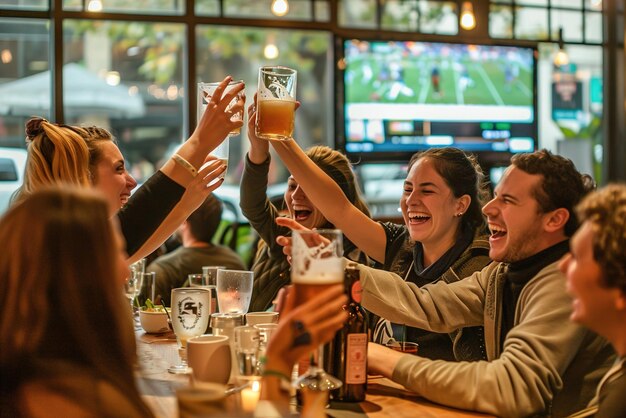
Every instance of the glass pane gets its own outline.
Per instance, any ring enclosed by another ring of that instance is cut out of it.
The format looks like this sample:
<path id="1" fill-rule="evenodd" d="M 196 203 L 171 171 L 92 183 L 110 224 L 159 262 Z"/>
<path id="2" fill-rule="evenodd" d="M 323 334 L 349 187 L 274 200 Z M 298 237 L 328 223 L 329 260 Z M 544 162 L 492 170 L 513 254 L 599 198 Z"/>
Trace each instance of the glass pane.
<path id="1" fill-rule="evenodd" d="M 24 124 L 31 116 L 36 115 L 50 119 L 51 92 L 50 94 L 51 80 L 48 55 L 49 45 L 48 20 L 28 19 L 0 19 L 0 147 L 24 147 Z"/>
<path id="2" fill-rule="evenodd" d="M 179 24 L 123 22 L 79 20 L 65 20 L 64 25 L 64 79 L 73 81 L 64 83 L 64 97 L 66 124 L 95 125 L 109 129 L 117 137 L 119 146 L 126 159 L 130 171 L 140 183 L 144 181 L 183 140 L 183 56 L 184 26 Z"/>
<path id="3" fill-rule="evenodd" d="M 7 9 L 30 10 L 48 10 L 48 0 L 0 0 L 0 9 Z"/>
<path id="4" fill-rule="evenodd" d="M 419 31 L 419 12 L 417 2 L 413 1 L 391 0 L 385 3 L 383 11 L 382 22 L 382 28 L 387 30 L 408 31 Z"/>
<path id="5" fill-rule="evenodd" d="M 450 35 L 454 35 L 458 33 L 458 19 L 456 3 L 452 2 L 443 2 L 419 1 L 420 27 L 420 32 L 425 33 L 430 33 Z"/>
<path id="6" fill-rule="evenodd" d="M 329 72 L 331 55 L 327 52 L 332 49 L 332 38 L 329 33 L 299 30 L 266 29 L 246 27 L 199 25 L 196 32 L 197 46 L 196 53 L 198 81 L 218 81 L 228 74 L 237 79 L 243 79 L 246 83 L 246 94 L 249 105 L 256 91 L 258 78 L 258 67 L 265 65 L 283 65 L 298 70 L 297 91 L 297 99 L 301 101 L 302 107 L 298 110 L 294 136 L 304 149 L 316 144 L 325 144 L 333 147 L 334 143 L 327 127 L 332 126 L 331 81 L 332 77 Z M 238 189 L 242 159 L 248 148 L 246 137 L 247 126 L 243 125 L 241 137 L 230 142 L 230 160 L 226 181 Z M 272 171 L 273 181 L 286 181 L 287 175 L 282 165 L 272 160 Z M 267 55 L 270 47 L 275 55 Z"/>
<path id="7" fill-rule="evenodd" d="M 513 33 L 512 26 L 513 15 L 512 12 L 512 8 L 507 6 L 493 5 L 490 6 L 489 23 L 489 33 L 491 37 L 498 38 L 512 38 Z"/>
<path id="8" fill-rule="evenodd" d="M 594 10 L 601 11 L 602 9 L 602 0 L 584 0 L 584 4 L 586 9 L 590 10 Z"/>
<path id="9" fill-rule="evenodd" d="M 519 5 L 542 6 L 547 6 L 548 4 L 548 0 L 516 0 L 516 4 Z"/>
<path id="10" fill-rule="evenodd" d="M 279 17 L 273 14 L 271 10 L 272 1 L 231 0 L 224 0 L 224 15 L 230 17 L 243 17 L 254 18 L 277 19 L 304 20 L 312 20 L 311 3 L 309 0 L 288 0 L 288 13 L 283 17 Z"/>
<path id="11" fill-rule="evenodd" d="M 548 39 L 548 13 L 547 9 L 518 7 L 516 11 L 515 30 L 515 37 L 525 39 Z"/>
<path id="12" fill-rule="evenodd" d="M 219 4 L 218 0 L 195 0 L 195 13 L 199 15 L 210 16 L 219 16 Z"/>
<path id="13" fill-rule="evenodd" d="M 602 46 L 567 45 L 566 49 L 568 53 L 571 65 L 554 72 L 553 60 L 557 47 L 553 44 L 540 44 L 539 48 L 538 75 L 538 85 L 545 87 L 538 89 L 538 102 L 540 118 L 539 122 L 540 148 L 545 147 L 573 159 L 578 169 L 593 175 L 596 181 L 601 181 L 602 154 L 596 152 L 603 142 L 601 124 L 603 110 L 602 99 Z M 587 143 L 582 152 L 571 152 L 584 145 Z"/>
<path id="14" fill-rule="evenodd" d="M 586 27 L 585 28 L 585 42 L 590 43 L 602 43 L 603 38 L 602 21 L 602 13 L 596 13 L 586 12 L 585 17 L 586 21 L 585 22 Z"/>
<path id="15" fill-rule="evenodd" d="M 551 0 L 551 6 L 556 7 L 568 8 L 581 9 L 582 7 L 582 0 Z"/>
<path id="16" fill-rule="evenodd" d="M 315 3 L 315 12 L 316 20 L 320 22 L 326 22 L 330 21 L 330 9 L 328 1 L 324 0 L 316 0 Z"/>
<path id="17" fill-rule="evenodd" d="M 376 28 L 376 0 L 340 0 L 338 8 L 338 20 L 340 26 L 364 28 Z"/>
<path id="18" fill-rule="evenodd" d="M 583 42 L 583 33 L 582 22 L 583 16 L 582 12 L 574 11 L 568 11 L 556 9 L 551 10 L 552 40 L 558 40 L 559 27 L 563 29 L 563 41 Z"/>
<path id="19" fill-rule="evenodd" d="M 95 11 L 110 12 L 150 14 L 182 14 L 184 10 L 185 0 L 138 0 L 132 1 L 122 0 L 63 0 L 63 8 L 66 10 L 83 10 L 83 1 L 84 1 L 86 11 Z"/>

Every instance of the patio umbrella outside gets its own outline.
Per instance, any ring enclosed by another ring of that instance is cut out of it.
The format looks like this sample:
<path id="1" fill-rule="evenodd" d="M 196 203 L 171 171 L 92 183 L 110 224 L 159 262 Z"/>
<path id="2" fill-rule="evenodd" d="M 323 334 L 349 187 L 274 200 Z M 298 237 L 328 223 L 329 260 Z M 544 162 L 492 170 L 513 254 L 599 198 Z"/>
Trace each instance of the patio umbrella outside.
<path id="1" fill-rule="evenodd" d="M 109 85 L 105 81 L 78 64 L 70 63 L 63 66 L 64 104 L 66 117 L 70 118 L 80 116 L 94 114 L 104 114 L 111 118 L 136 118 L 145 115 L 145 105 L 140 95 L 130 95 L 127 87 L 121 84 L 115 86 Z M 0 85 L 0 115 L 23 116 L 27 117 L 35 115 L 48 114 L 50 109 L 50 91 L 51 85 L 50 72 L 46 71 L 34 75 Z"/>

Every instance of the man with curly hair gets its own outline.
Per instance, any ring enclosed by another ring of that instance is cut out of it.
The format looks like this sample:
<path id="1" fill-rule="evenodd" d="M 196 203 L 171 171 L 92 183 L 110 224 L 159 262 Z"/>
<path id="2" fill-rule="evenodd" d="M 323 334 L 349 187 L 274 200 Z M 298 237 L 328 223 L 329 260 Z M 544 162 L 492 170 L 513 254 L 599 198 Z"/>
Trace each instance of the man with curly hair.
<path id="1" fill-rule="evenodd" d="M 570 319 L 591 329 L 604 337 L 612 344 L 618 355 L 618 359 L 602 380 L 598 388 L 596 397 L 592 400 L 589 407 L 579 413 L 576 417 L 614 418 L 626 416 L 626 322 L 626 256 L 624 252 L 626 245 L 626 185 L 609 185 L 584 199 L 577 208 L 577 213 L 582 224 L 571 240 L 570 252 L 564 257 L 559 266 L 567 279 L 567 291 L 573 298 L 573 308 Z"/>

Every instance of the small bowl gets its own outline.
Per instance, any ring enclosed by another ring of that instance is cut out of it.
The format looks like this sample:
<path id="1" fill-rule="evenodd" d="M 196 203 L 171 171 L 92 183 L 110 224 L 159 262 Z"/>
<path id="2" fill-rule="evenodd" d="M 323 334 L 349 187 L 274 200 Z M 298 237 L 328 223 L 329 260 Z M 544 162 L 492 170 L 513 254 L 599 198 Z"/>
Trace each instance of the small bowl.
<path id="1" fill-rule="evenodd" d="M 154 312 L 139 310 L 139 316 L 141 325 L 145 332 L 154 334 L 168 332 L 169 330 L 167 315 L 165 312 Z"/>

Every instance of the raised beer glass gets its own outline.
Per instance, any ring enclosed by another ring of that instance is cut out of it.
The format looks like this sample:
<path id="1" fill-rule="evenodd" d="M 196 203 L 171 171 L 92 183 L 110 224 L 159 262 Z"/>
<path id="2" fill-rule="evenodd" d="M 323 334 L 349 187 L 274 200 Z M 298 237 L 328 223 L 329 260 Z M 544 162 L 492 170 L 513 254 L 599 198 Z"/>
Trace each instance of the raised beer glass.
<path id="1" fill-rule="evenodd" d="M 313 231 L 293 231 L 291 279 L 295 293 L 296 305 L 301 305 L 320 292 L 331 286 L 338 284 L 343 284 L 344 276 L 342 234 L 341 230 L 322 229 Z M 324 371 L 321 358 L 316 359 L 313 355 L 309 370 L 295 381 L 295 387 L 299 389 L 306 388 L 319 391 L 334 390 L 341 386 L 342 382 Z M 320 346 L 318 357 L 321 356 L 323 346 Z"/>
<path id="2" fill-rule="evenodd" d="M 257 100 L 257 116 L 255 128 L 255 133 L 260 138 L 268 140 L 287 140 L 293 137 L 295 115 L 297 71 L 286 67 L 276 66 L 272 67 L 260 67 L 259 74 Z"/>

